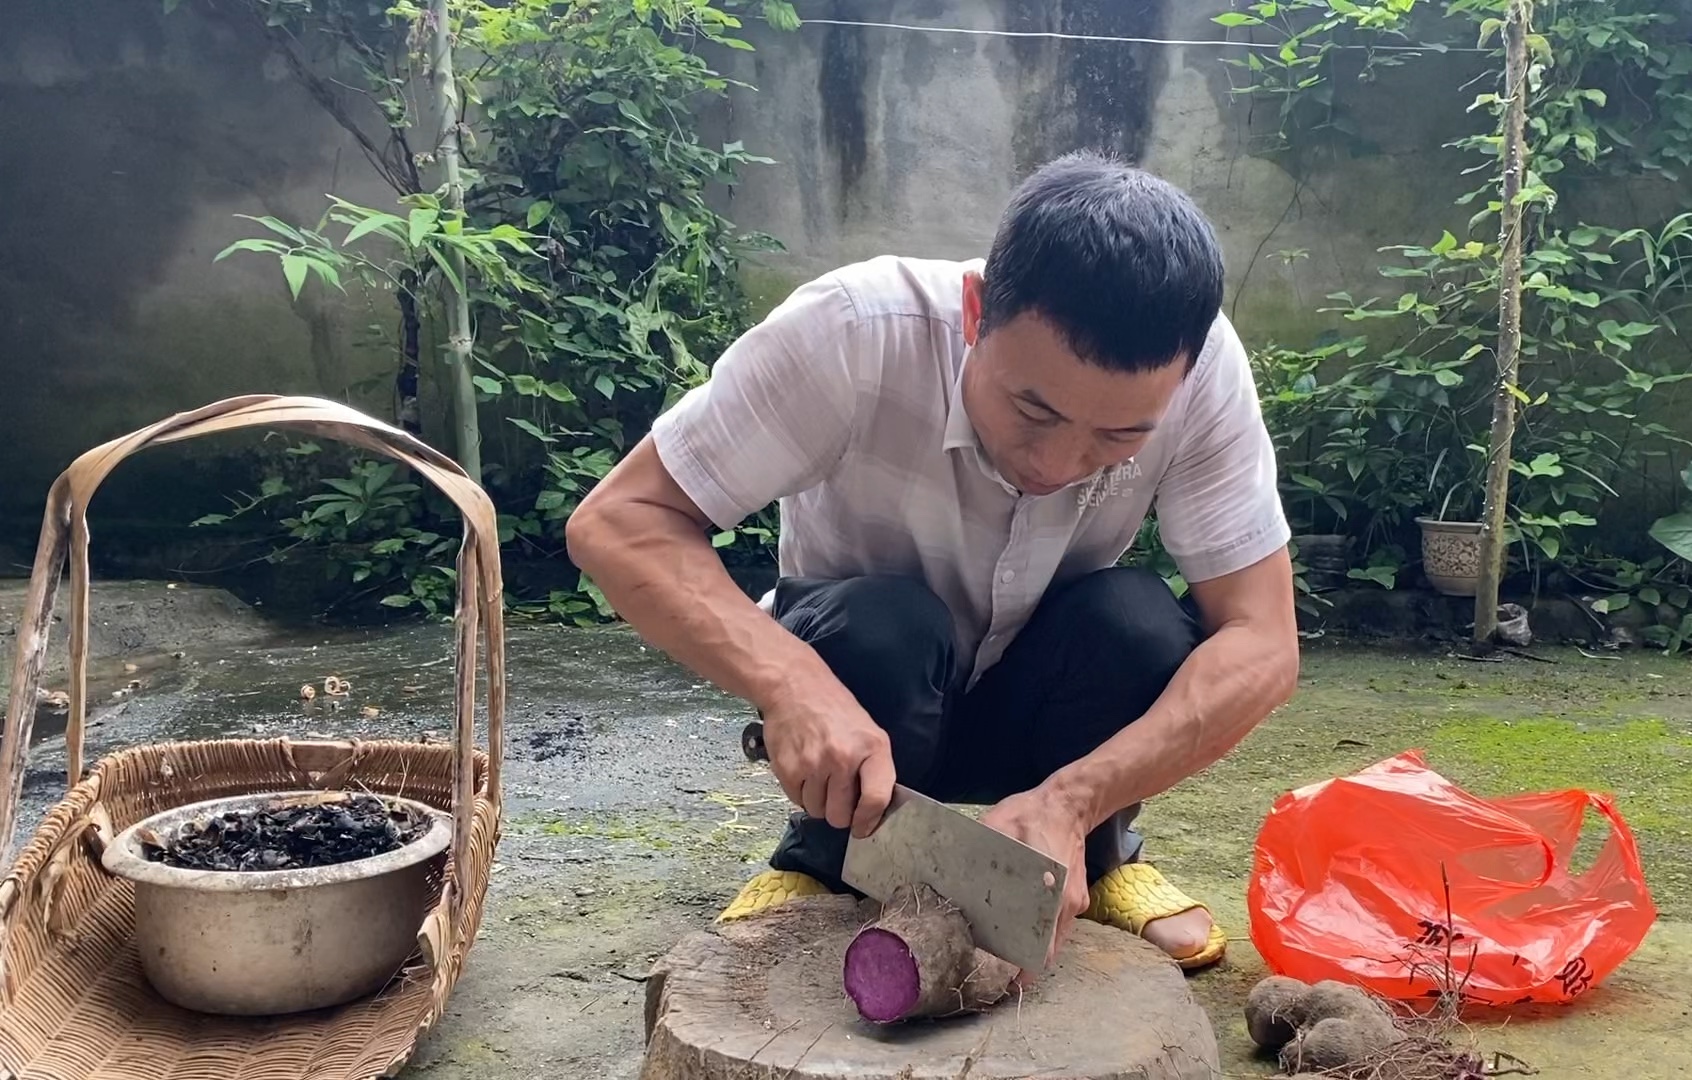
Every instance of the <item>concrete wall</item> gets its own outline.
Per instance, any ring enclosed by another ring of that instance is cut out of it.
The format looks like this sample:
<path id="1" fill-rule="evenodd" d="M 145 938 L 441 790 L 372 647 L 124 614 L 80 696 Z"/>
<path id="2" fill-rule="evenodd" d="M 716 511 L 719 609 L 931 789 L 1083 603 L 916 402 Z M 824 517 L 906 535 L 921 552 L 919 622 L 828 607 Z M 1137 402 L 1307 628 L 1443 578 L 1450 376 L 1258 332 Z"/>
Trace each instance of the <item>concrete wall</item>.
<path id="1" fill-rule="evenodd" d="M 1266 156 L 1275 122 L 1268 105 L 1230 93 L 1230 77 L 1242 74 L 1222 61 L 1243 56 L 1239 49 L 841 26 L 812 21 L 794 35 L 753 28 L 756 53 L 728 53 L 733 74 L 759 88 L 738 92 L 719 118 L 724 134 L 779 162 L 753 171 L 725 204 L 734 219 L 777 235 L 788 254 L 768 259 L 763 287 L 772 295 L 837 263 L 885 252 L 952 257 L 984 255 L 1006 198 L 1019 180 L 1045 160 L 1078 146 L 1113 150 L 1187 189 L 1214 220 L 1226 249 L 1232 307 L 1248 340 L 1300 337 L 1325 320 L 1312 314 L 1326 293 L 1372 286 L 1381 245 L 1438 238 L 1441 226 L 1467 217 L 1451 201 L 1464 189 L 1451 179 L 1465 165 L 1440 146 L 1462 127 L 1473 91 L 1459 88 L 1473 59 L 1426 57 L 1364 85 L 1348 74 L 1337 88 L 1352 120 L 1372 142 L 1334 140 L 1289 162 Z M 1226 37 L 1210 18 L 1231 6 L 1222 0 L 804 0 L 799 8 L 806 17 L 969 30 L 1194 41 Z M 1286 262 L 1275 253 L 1297 249 L 1309 254 Z"/>
<path id="2" fill-rule="evenodd" d="M 1186 189 L 1216 225 L 1228 269 L 1227 309 L 1247 344 L 1309 345 L 1324 330 L 1397 332 L 1320 312 L 1333 292 L 1395 292 L 1377 269 L 1395 258 L 1383 246 L 1436 242 L 1445 228 L 1463 237 L 1472 208 L 1454 202 L 1481 180 L 1465 173 L 1476 159 L 1444 144 L 1491 121 L 1468 110 L 1488 61 L 1470 53 L 1425 54 L 1363 75 L 1361 58 L 1345 53 L 1333 82 L 1335 128 L 1317 133 L 1301 127 L 1293 154 L 1278 153 L 1276 105 L 1232 91 L 1246 73 L 1224 62 L 1245 55 L 1239 48 L 1200 44 L 1230 37 L 1212 16 L 1240 5 L 1224 0 L 800 0 L 799 9 L 811 21 L 793 35 L 752 27 L 757 52 L 727 52 L 728 71 L 759 89 L 738 91 L 717 117 L 722 134 L 778 161 L 753 171 L 723 204 L 732 218 L 780 237 L 787 253 L 765 257 L 752 279 L 765 302 L 777 301 L 794 283 L 844 262 L 886 252 L 947 257 L 985 256 L 1004 204 L 1017 182 L 1050 157 L 1080 146 L 1114 151 Z M 1669 183 L 1563 182 L 1565 199 L 1602 221 L 1618 206 L 1646 221 L 1684 208 L 1685 188 Z M 1656 465 L 1636 496 L 1605 512 L 1611 539 L 1636 543 L 1652 520 L 1680 503 L 1683 457 Z M 1100 42 L 1040 34 L 1188 43 Z M 1674 398 L 1664 398 L 1660 420 L 1675 425 Z M 897 28 L 844 25 L 840 22 L 896 24 Z M 1425 18 L 1439 19 L 1441 6 L 1429 4 Z"/>
<path id="3" fill-rule="evenodd" d="M 349 138 L 307 97 L 236 5 L 186 5 L 167 18 L 157 0 L 8 0 L 0 46 L 0 396 L 5 408 L 5 470 L 0 475 L 0 514 L 37 517 L 51 477 L 83 449 L 177 411 L 230 395 L 255 392 L 309 392 L 348 396 L 379 411 L 388 409 L 391 360 L 358 344 L 364 326 L 376 319 L 392 325 L 391 304 L 325 306 L 319 289 L 292 306 L 275 259 L 248 255 L 212 264 L 218 250 L 258 228 L 234 216 L 241 213 L 315 222 L 330 191 L 387 206 L 394 200 Z M 145 454 L 115 476 L 99 502 L 101 516 L 163 517 L 212 508 L 181 485 L 181 460 L 192 459 L 207 483 L 226 478 L 212 443 Z"/>
<path id="4" fill-rule="evenodd" d="M 886 252 L 946 256 L 983 255 L 1011 188 L 1042 161 L 1079 145 L 1114 149 L 1187 188 L 1215 221 L 1227 252 L 1230 309 L 1247 340 L 1301 342 L 1328 320 L 1314 312 L 1329 291 L 1374 288 L 1379 245 L 1433 239 L 1467 215 L 1452 205 L 1465 161 L 1440 144 L 1479 120 L 1465 115 L 1473 59 L 1427 56 L 1365 85 L 1344 77 L 1338 95 L 1352 126 L 1373 141 L 1327 140 L 1290 162 L 1264 153 L 1274 121 L 1263 104 L 1229 94 L 1232 48 L 929 32 L 920 27 L 1204 42 L 1226 36 L 1209 20 L 1228 0 L 800 0 L 807 26 L 788 35 L 748 25 L 757 50 L 716 56 L 729 73 L 754 85 L 711 113 L 712 134 L 774 158 L 721 201 L 741 225 L 775 234 L 788 248 L 749 275 L 770 303 L 801 279 L 846 261 Z M 9 430 L 0 482 L 0 517 L 33 529 L 48 482 L 79 450 L 178 410 L 246 391 L 300 391 L 343 397 L 382 416 L 390 410 L 393 355 L 360 343 L 366 325 L 396 321 L 387 298 L 327 305 L 320 290 L 291 305 L 274 261 L 244 256 L 214 265 L 214 253 L 255 228 L 236 213 L 315 221 L 330 191 L 377 206 L 393 200 L 349 137 L 306 95 L 235 3 L 190 0 L 168 17 L 157 0 L 8 0 L 0 50 L 0 388 Z M 249 476 L 217 447 L 160 450 L 124 469 L 102 497 L 98 515 L 178 523 L 212 508 Z M 905 24 L 918 30 L 826 25 L 827 19 Z"/>

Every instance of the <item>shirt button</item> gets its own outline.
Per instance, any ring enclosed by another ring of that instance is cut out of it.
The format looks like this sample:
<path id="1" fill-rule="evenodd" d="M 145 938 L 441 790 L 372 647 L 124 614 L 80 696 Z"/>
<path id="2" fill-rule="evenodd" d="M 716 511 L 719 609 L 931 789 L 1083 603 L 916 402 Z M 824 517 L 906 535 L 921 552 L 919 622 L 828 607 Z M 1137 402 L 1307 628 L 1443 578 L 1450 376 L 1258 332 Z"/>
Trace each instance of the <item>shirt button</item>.
<path id="1" fill-rule="evenodd" d="M 1015 572 L 1011 570 L 1007 570 L 1002 573 L 1000 578 L 1001 582 L 1008 584 L 1014 580 L 1015 576 Z"/>

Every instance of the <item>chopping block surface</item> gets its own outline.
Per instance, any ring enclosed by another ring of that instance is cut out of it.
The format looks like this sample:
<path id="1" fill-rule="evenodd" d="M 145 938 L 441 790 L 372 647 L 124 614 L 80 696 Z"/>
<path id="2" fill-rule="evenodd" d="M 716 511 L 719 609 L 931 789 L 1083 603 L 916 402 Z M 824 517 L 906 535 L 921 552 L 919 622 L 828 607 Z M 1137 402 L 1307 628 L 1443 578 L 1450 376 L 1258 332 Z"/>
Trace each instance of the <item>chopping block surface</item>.
<path id="1" fill-rule="evenodd" d="M 877 905 L 840 895 L 799 898 L 755 917 L 689 935 L 657 963 L 647 984 L 645 1025 L 647 1044 L 640 1080 L 996 1080 L 1024 1080 L 1029 1077 L 1098 1080 L 1207 1080 L 1221 1075 L 1216 1038 L 1208 1017 L 1186 986 L 1186 976 L 1155 947 L 1125 932 L 1082 920 L 1075 926 L 1055 968 L 1030 989 L 981 1014 L 884 1026 L 862 1021 L 842 988 L 842 959 L 850 939 L 877 914 Z"/>

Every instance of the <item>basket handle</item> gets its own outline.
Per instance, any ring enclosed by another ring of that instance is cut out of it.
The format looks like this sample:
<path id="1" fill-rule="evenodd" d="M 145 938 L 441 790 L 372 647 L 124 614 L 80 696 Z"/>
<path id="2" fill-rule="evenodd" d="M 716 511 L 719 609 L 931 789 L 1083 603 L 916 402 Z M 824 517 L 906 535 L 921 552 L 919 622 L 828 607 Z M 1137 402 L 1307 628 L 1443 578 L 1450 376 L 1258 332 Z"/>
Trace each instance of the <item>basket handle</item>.
<path id="1" fill-rule="evenodd" d="M 464 529 L 458 560 L 456 625 L 457 635 L 453 802 L 456 903 L 465 895 L 462 860 L 469 855 L 474 802 L 475 694 L 478 629 L 486 633 L 488 690 L 488 789 L 496 809 L 499 805 L 505 695 L 502 577 L 495 510 L 485 491 L 455 461 L 403 431 L 336 402 L 304 396 L 252 395 L 232 398 L 174 416 L 85 452 L 58 477 L 50 491 L 18 637 L 0 757 L 6 787 L 0 794 L 0 857 L 11 848 L 56 595 L 67 560 L 71 579 L 70 646 L 70 713 L 66 730 L 67 783 L 73 787 L 81 780 L 86 697 L 89 588 L 87 506 L 99 485 L 124 458 L 149 446 L 250 427 L 291 428 L 355 445 L 406 464 L 436 486 L 461 512 Z"/>

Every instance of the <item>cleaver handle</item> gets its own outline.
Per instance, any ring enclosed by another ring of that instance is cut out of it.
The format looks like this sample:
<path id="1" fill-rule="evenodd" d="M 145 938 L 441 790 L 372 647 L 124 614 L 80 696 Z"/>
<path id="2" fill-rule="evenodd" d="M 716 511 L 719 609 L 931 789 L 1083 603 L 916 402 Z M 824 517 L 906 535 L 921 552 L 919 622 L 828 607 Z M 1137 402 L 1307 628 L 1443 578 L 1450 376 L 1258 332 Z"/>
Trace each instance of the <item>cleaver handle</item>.
<path id="1" fill-rule="evenodd" d="M 754 762 L 769 762 L 770 758 L 764 740 L 762 721 L 751 721 L 743 730 L 741 736 L 741 745 L 744 753 L 748 760 Z"/>

